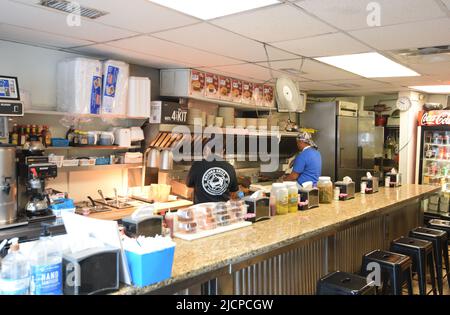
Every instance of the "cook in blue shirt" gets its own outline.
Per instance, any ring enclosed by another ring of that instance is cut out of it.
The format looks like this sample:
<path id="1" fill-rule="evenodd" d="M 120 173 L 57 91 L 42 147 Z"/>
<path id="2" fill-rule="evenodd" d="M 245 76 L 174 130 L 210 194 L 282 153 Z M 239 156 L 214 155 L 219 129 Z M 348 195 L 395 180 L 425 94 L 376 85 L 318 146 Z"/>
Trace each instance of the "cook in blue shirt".
<path id="1" fill-rule="evenodd" d="M 321 174 L 322 162 L 321 155 L 312 139 L 311 135 L 306 132 L 301 132 L 297 137 L 297 145 L 300 152 L 296 157 L 293 164 L 293 168 L 291 174 L 284 176 L 282 180 L 289 181 L 297 181 L 298 184 L 301 185 L 306 182 L 312 181 L 315 187 Z"/>

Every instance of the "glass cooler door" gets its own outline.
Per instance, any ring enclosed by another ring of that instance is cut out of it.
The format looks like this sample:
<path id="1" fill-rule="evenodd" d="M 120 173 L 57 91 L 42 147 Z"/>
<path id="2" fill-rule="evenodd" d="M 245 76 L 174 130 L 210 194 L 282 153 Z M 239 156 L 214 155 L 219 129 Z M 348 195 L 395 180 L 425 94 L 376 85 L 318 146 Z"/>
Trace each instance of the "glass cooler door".
<path id="1" fill-rule="evenodd" d="M 450 183 L 450 132 L 448 128 L 438 128 L 424 128 L 422 134 L 422 166 L 421 175 L 422 173 L 422 184 L 441 185 L 446 183 Z"/>

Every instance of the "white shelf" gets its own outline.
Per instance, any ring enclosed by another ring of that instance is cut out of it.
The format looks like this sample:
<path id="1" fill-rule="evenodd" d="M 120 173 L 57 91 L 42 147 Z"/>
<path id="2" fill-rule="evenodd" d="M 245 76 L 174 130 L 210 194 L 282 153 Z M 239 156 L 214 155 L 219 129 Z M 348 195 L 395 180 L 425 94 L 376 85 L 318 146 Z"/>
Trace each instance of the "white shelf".
<path id="1" fill-rule="evenodd" d="M 131 119 L 144 120 L 150 118 L 148 117 L 130 117 L 125 115 L 121 115 L 99 114 L 79 114 L 75 113 L 63 112 L 48 110 L 31 109 L 29 110 L 25 110 L 24 115 L 30 114 L 41 115 L 62 116 L 67 116 L 88 117 L 96 118 L 115 119 Z"/>
<path id="2" fill-rule="evenodd" d="M 450 147 L 450 144 L 437 144 L 429 143 L 425 143 L 423 144 L 428 145 L 442 147 Z"/>
<path id="3" fill-rule="evenodd" d="M 274 132 L 267 130 L 252 130 L 240 128 L 216 128 L 214 127 L 213 131 L 218 131 L 218 133 L 239 135 L 258 136 L 265 136 L 288 137 L 296 137 L 298 134 L 298 132 L 290 132 L 284 131 Z M 189 128 L 191 133 L 204 133 L 206 127 L 198 127 L 194 128 L 194 125 L 186 125 L 164 124 L 160 124 L 159 131 L 162 132 L 172 132 L 174 128 L 178 128 L 181 126 Z"/>
<path id="4" fill-rule="evenodd" d="M 83 166 L 67 166 L 59 168 L 58 167 L 58 171 L 65 172 L 73 172 L 86 171 L 99 170 L 120 169 L 142 169 L 142 164 L 138 163 L 134 164 L 117 164 L 105 165 Z"/>
<path id="5" fill-rule="evenodd" d="M 450 159 L 438 159 L 428 158 L 424 158 L 424 161 L 429 161 L 438 162 L 445 163 L 443 162 L 450 163 Z"/>
<path id="6" fill-rule="evenodd" d="M 248 104 L 241 103 L 237 103 L 229 101 L 217 99 L 212 99 L 203 97 L 193 96 L 188 96 L 186 97 L 178 97 L 181 98 L 188 99 L 205 102 L 219 104 L 217 105 L 221 105 L 233 107 L 236 109 L 250 111 L 266 111 L 277 110 L 277 108 L 275 107 L 270 107 L 260 106 Z"/>
<path id="7" fill-rule="evenodd" d="M 100 146 L 78 146 L 58 147 L 54 147 L 50 146 L 45 148 L 46 151 L 53 151 L 74 150 L 80 150 L 78 149 L 85 150 L 124 150 L 135 149 L 139 149 L 141 148 L 140 144 L 139 146 L 124 147 L 116 146 L 102 146 L 98 145 Z M 22 147 L 18 146 L 17 149 L 22 151 Z"/>

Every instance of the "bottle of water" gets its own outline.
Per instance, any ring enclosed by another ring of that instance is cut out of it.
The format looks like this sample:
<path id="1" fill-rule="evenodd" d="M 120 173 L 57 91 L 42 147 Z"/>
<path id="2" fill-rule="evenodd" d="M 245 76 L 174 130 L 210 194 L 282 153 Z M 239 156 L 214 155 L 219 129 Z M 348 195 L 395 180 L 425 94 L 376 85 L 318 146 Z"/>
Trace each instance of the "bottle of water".
<path id="1" fill-rule="evenodd" d="M 30 293 L 32 295 L 62 295 L 62 254 L 59 248 L 50 235 L 45 225 L 40 239 L 32 249 L 30 253 L 30 262 L 31 272 Z"/>
<path id="2" fill-rule="evenodd" d="M 28 261 L 25 256 L 20 253 L 19 249 L 18 238 L 13 238 L 10 242 L 11 244 L 8 255 L 3 259 L 0 274 L 0 293 L 3 295 L 25 295 L 29 293 L 30 279 L 30 266 Z"/>

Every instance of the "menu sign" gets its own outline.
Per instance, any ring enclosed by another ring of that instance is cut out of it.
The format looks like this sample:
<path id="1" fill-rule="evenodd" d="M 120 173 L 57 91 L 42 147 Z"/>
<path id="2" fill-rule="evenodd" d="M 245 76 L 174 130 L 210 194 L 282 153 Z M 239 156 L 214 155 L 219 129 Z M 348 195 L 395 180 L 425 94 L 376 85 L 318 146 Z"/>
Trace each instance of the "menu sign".
<path id="1" fill-rule="evenodd" d="M 265 85 L 264 84 L 263 90 L 264 96 L 264 101 L 263 105 L 267 107 L 273 107 L 274 105 L 274 90 L 273 86 Z"/>
<path id="2" fill-rule="evenodd" d="M 239 102 L 239 104 L 242 100 L 242 81 L 236 79 L 232 79 L 232 101 L 235 102 Z"/>
<path id="3" fill-rule="evenodd" d="M 205 73 L 196 70 L 192 70 L 191 73 L 190 91 L 190 95 L 197 96 L 204 96 L 205 78 Z"/>
<path id="4" fill-rule="evenodd" d="M 253 102 L 253 83 L 244 81 L 242 84 L 243 94 L 242 98 L 242 102 L 246 104 L 252 104 Z"/>
<path id="5" fill-rule="evenodd" d="M 218 98 L 219 83 L 219 79 L 217 75 L 209 73 L 205 73 L 205 96 L 211 98 Z"/>
<path id="6" fill-rule="evenodd" d="M 263 106 L 263 84 L 253 84 L 253 96 L 254 104 L 258 106 Z"/>
<path id="7" fill-rule="evenodd" d="M 231 99 L 231 78 L 220 76 L 219 79 L 219 95 L 220 99 L 230 101 Z"/>
<path id="8" fill-rule="evenodd" d="M 423 111 L 419 113 L 418 122 L 419 126 L 433 126 L 450 125 L 450 110 L 439 110 L 435 111 Z"/>

